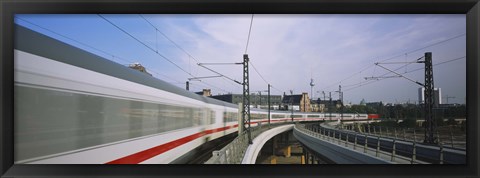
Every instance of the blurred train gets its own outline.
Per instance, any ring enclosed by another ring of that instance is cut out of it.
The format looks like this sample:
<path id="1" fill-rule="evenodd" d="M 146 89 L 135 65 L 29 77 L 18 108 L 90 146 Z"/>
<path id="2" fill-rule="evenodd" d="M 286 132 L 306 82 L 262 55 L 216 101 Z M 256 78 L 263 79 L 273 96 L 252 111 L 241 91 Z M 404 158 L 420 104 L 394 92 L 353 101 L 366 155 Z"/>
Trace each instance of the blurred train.
<path id="1" fill-rule="evenodd" d="M 17 25 L 15 29 L 14 63 L 15 67 L 14 112 L 14 158 L 16 164 L 123 164 L 176 163 L 183 155 L 209 141 L 237 133 L 239 113 L 237 105 L 194 94 L 148 75 L 105 59 L 31 30 Z M 294 121 L 306 121 L 339 119 L 341 114 L 335 113 L 331 115 L 320 113 L 297 113 L 293 115 Z M 251 127 L 268 122 L 266 110 L 251 109 Z M 292 122 L 289 111 L 271 111 L 271 122 Z M 368 114 L 342 114 L 345 120 L 359 120 L 370 119 Z"/>

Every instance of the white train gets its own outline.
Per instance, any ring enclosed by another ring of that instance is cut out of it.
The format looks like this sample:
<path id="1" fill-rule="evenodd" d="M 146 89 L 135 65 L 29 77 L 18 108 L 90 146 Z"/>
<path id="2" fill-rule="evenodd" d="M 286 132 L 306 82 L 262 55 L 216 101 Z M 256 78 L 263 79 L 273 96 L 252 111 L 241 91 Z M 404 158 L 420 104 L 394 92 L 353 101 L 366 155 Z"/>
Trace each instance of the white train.
<path id="1" fill-rule="evenodd" d="M 126 164 L 171 163 L 195 148 L 209 141 L 237 132 L 238 126 L 238 106 L 233 104 L 197 95 L 142 73 L 123 66 L 20 26 L 16 26 L 14 58 L 15 64 L 15 123 L 14 142 L 15 164 Z M 320 113 L 294 113 L 294 121 L 331 119 L 328 115 Z M 268 122 L 266 110 L 251 110 L 252 126 Z M 290 112 L 272 111 L 271 122 L 291 122 Z M 343 114 L 344 119 L 368 119 L 367 114 Z M 333 113 L 331 118 L 338 119 L 341 115 Z"/>

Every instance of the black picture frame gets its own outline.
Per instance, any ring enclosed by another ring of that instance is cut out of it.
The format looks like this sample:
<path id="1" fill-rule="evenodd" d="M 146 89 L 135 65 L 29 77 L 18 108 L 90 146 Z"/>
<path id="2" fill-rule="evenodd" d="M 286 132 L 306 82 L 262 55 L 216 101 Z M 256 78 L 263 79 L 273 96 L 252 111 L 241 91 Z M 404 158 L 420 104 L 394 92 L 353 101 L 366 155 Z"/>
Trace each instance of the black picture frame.
<path id="1" fill-rule="evenodd" d="M 480 6 L 479 0 L 330 0 L 219 0 L 143 0 L 139 1 L 133 0 L 101 1 L 89 0 L 85 1 L 71 0 L 34 1 L 30 0 L 2 0 L 0 4 L 1 20 L 0 18 L 1 34 L 0 87 L 0 116 L 0 176 L 5 177 L 155 177 L 437 177 L 441 176 L 452 177 L 479 177 L 478 131 L 479 127 L 478 116 L 479 107 L 478 103 L 480 91 L 478 87 L 479 78 Z M 142 165 L 62 165 L 58 164 L 42 165 L 14 164 L 13 151 L 13 112 L 14 81 L 13 50 L 13 18 L 16 13 L 48 14 L 128 14 L 132 13 L 197 14 L 301 14 L 412 14 L 466 14 L 467 28 L 466 38 L 467 48 L 466 62 L 467 68 L 467 132 L 467 164 L 463 165 L 306 165 L 299 166 L 291 165 Z"/>

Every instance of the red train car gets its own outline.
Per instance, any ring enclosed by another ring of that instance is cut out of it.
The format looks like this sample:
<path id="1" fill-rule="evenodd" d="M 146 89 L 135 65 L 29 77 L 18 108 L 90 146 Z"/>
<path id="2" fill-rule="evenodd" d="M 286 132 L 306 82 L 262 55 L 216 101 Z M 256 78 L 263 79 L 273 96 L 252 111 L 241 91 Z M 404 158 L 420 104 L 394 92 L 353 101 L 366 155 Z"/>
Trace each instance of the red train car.
<path id="1" fill-rule="evenodd" d="M 378 114 L 368 114 L 368 119 L 379 119 L 380 117 L 380 115 Z"/>

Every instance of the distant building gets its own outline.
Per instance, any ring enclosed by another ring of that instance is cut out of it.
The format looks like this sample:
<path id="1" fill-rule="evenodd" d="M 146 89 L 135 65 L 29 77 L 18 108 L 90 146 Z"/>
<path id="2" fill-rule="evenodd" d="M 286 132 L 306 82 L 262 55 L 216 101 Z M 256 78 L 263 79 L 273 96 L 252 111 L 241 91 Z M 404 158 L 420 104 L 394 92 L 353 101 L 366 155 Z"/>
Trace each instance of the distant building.
<path id="1" fill-rule="evenodd" d="M 213 95 L 211 95 L 211 90 L 209 89 L 203 89 L 203 91 L 199 92 L 194 92 L 197 94 L 209 97 Z"/>
<path id="2" fill-rule="evenodd" d="M 311 100 L 311 111 L 314 112 L 321 112 L 323 113 L 328 112 L 329 106 L 334 107 L 338 109 L 341 108 L 342 104 L 343 103 L 339 100 L 332 100 L 330 103 L 330 100 L 322 100 L 319 99 L 315 100 Z"/>
<path id="3" fill-rule="evenodd" d="M 442 104 L 441 89 L 442 88 L 434 88 L 434 105 L 435 105 L 439 106 L 438 105 Z M 421 87 L 423 88 L 418 88 L 418 94 L 419 104 L 424 104 L 425 100 L 424 91 L 425 93 L 425 88 Z"/>
<path id="4" fill-rule="evenodd" d="M 307 112 L 311 112 L 311 107 L 310 100 L 308 96 L 308 93 L 303 93 L 300 95 L 285 95 L 282 100 L 283 109 L 289 110 L 293 108 L 294 111 Z"/>
<path id="5" fill-rule="evenodd" d="M 134 69 L 143 73 L 145 73 L 151 76 L 153 75 L 149 73 L 148 73 L 145 68 L 146 67 L 144 67 L 139 63 L 132 63 L 134 64 L 130 64 L 128 67 L 132 69 Z"/>

